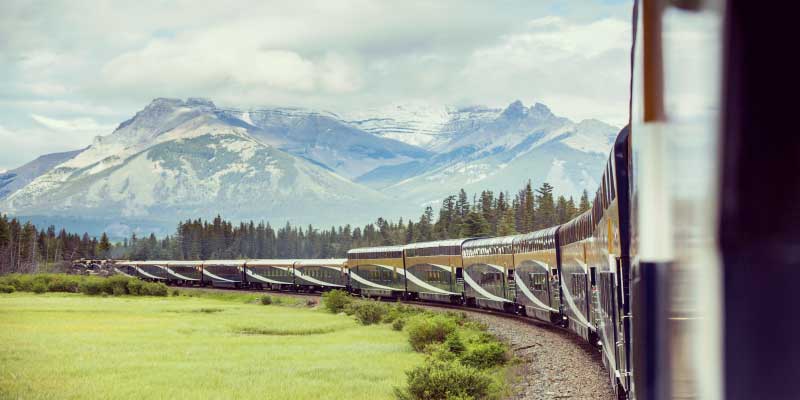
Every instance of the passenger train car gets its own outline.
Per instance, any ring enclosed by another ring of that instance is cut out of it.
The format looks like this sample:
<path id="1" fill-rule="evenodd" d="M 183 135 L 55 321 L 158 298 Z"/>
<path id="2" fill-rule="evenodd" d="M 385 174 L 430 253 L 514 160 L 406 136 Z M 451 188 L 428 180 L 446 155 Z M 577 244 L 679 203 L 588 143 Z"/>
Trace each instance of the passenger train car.
<path id="1" fill-rule="evenodd" d="M 773 63 L 775 39 L 789 37 L 779 30 L 791 25 L 792 13 L 768 13 L 769 7 L 742 0 L 668 1 L 634 1 L 632 21 L 631 82 L 628 126 L 619 133 L 606 164 L 591 209 L 562 225 L 520 235 L 496 238 L 469 238 L 349 250 L 346 260 L 274 260 L 173 262 L 152 261 L 117 263 L 117 271 L 144 279 L 175 283 L 272 289 L 321 290 L 341 288 L 362 296 L 427 300 L 492 309 L 562 325 L 597 347 L 619 398 L 645 399 L 694 398 L 797 398 L 800 388 L 796 367 L 800 354 L 797 337 L 800 325 L 792 313 L 800 307 L 795 288 L 800 279 L 799 244 L 800 186 L 795 163 L 800 150 L 800 135 L 779 138 L 782 127 L 772 108 L 788 116 L 795 105 L 768 91 L 791 77 L 796 81 L 798 62 L 786 58 Z M 776 184 L 777 177 L 790 183 Z"/>

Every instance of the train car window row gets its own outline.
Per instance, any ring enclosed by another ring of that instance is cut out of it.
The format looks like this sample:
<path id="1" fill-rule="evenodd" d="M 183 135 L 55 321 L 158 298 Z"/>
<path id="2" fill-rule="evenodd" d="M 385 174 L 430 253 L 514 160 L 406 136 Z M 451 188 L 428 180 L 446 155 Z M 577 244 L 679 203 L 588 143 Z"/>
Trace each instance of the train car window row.
<path id="1" fill-rule="evenodd" d="M 555 248 L 555 242 L 553 236 L 549 235 L 538 237 L 535 238 L 524 239 L 517 243 L 514 250 L 517 253 L 521 253 L 537 251 L 550 250 Z"/>
<path id="2" fill-rule="evenodd" d="M 454 256 L 461 255 L 460 246 L 432 246 L 430 247 L 412 248 L 406 249 L 406 256 L 411 257 L 436 256 Z"/>
<path id="3" fill-rule="evenodd" d="M 512 245 L 486 245 L 488 246 L 476 247 L 463 250 L 465 256 L 485 256 L 507 254 L 512 254 Z"/>
<path id="4" fill-rule="evenodd" d="M 396 251 L 380 251 L 365 253 L 353 253 L 349 255 L 349 258 L 353 260 L 381 259 L 396 258 L 402 258 L 402 250 L 398 250 Z"/>

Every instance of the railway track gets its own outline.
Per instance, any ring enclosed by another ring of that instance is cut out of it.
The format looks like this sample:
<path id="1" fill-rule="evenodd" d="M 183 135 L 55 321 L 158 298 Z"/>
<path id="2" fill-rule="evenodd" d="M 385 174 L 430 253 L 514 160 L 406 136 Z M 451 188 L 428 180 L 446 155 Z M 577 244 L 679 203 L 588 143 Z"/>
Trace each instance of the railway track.
<path id="1" fill-rule="evenodd" d="M 471 319 L 485 324 L 490 332 L 508 344 L 519 363 L 512 365 L 511 391 L 506 398 L 523 400 L 556 399 L 616 399 L 613 390 L 610 386 L 599 352 L 576 335 L 566 329 L 528 318 L 484 309 L 468 308 L 446 304 L 417 301 L 404 301 L 402 303 L 432 310 L 451 310 L 465 313 Z M 277 291 L 182 287 L 181 290 L 199 290 L 229 292 L 244 292 L 296 298 L 320 298 L 320 293 L 283 292 Z"/>

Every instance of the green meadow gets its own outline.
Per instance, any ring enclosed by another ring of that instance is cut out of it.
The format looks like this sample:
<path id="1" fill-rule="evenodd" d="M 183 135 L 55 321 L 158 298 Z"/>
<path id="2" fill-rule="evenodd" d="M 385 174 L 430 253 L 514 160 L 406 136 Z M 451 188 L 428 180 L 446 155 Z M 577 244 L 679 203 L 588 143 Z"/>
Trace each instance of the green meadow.
<path id="1" fill-rule="evenodd" d="M 174 296 L 166 297 L 103 297 L 64 293 L 18 293 L 0 294 L 0 398 L 163 399 L 192 398 L 235 399 L 393 399 L 393 388 L 405 385 L 407 371 L 423 363 L 424 355 L 413 351 L 406 334 L 383 324 L 364 326 L 350 317 L 332 314 L 300 304 L 263 305 L 232 298 Z"/>

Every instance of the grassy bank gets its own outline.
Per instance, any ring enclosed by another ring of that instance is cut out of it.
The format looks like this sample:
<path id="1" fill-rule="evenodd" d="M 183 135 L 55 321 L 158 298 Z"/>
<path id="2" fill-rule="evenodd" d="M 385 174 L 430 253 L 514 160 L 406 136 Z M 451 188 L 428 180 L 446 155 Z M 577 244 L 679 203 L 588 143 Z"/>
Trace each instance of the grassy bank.
<path id="1" fill-rule="evenodd" d="M 248 295 L 205 293 L 193 296 L 145 297 L 122 296 L 92 297 L 79 294 L 57 293 L 34 294 L 17 292 L 0 296 L 0 398 L 152 398 L 389 399 L 394 397 L 393 388 L 405 385 L 406 372 L 422 364 L 424 355 L 413 351 L 406 334 L 383 325 L 363 325 L 351 318 L 303 307 L 265 306 Z"/>
<path id="2" fill-rule="evenodd" d="M 398 303 L 391 304 L 368 300 L 356 300 L 344 291 L 334 290 L 323 295 L 323 307 L 330 313 L 343 313 L 352 316 L 363 325 L 388 324 L 393 330 L 405 332 L 413 350 L 425 355 L 425 362 L 406 372 L 406 384 L 395 389 L 395 396 L 401 400 L 497 399 L 508 395 L 508 365 L 512 357 L 506 345 L 487 332 L 487 326 L 469 320 L 463 312 L 434 312 Z"/>

